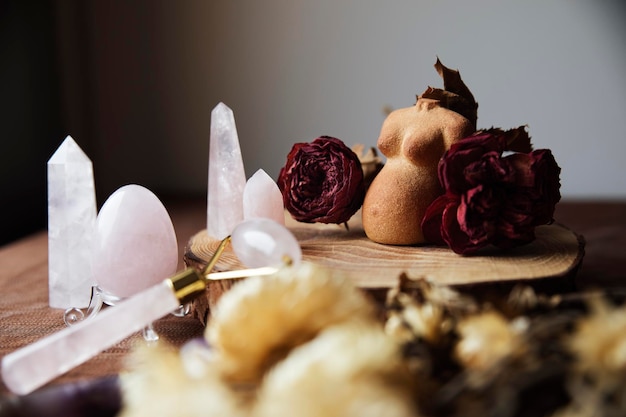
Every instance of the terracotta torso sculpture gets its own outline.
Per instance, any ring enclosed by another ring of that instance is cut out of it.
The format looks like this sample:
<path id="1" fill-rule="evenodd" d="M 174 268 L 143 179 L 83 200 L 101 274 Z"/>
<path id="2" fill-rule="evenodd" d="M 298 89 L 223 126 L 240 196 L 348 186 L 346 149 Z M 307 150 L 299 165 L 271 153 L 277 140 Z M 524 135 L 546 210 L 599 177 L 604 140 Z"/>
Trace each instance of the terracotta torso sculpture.
<path id="1" fill-rule="evenodd" d="M 381 152 L 387 157 L 387 161 L 371 185 L 364 200 L 362 212 L 363 226 L 368 237 L 375 242 L 387 244 L 408 245 L 425 243 L 421 228 L 421 221 L 427 208 L 433 200 L 443 192 L 438 180 L 437 169 L 439 160 L 452 143 L 472 134 L 474 129 L 469 120 L 454 111 L 441 107 L 438 100 L 419 98 L 414 106 L 397 110 L 391 113 L 383 124 L 377 145 Z"/>

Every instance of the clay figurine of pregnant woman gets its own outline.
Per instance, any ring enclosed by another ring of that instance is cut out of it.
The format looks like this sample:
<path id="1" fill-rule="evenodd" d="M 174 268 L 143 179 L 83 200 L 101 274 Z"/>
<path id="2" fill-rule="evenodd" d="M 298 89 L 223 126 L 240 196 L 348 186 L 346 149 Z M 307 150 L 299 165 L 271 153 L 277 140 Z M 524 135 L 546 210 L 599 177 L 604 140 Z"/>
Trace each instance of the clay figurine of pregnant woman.
<path id="1" fill-rule="evenodd" d="M 443 191 L 438 178 L 437 168 L 440 159 L 453 143 L 474 133 L 476 121 L 475 117 L 477 105 L 466 86 L 461 81 L 457 71 L 447 69 L 438 60 L 435 67 L 444 79 L 444 91 L 430 88 L 418 98 L 414 106 L 393 111 L 384 122 L 376 145 L 387 158 L 385 165 L 375 178 L 368 190 L 362 208 L 362 216 L 363 226 L 367 236 L 372 240 L 379 243 L 397 245 L 412 245 L 424 243 L 424 237 L 421 228 L 421 222 L 427 208 Z M 465 103 L 465 108 L 459 111 L 454 105 L 450 106 L 450 98 Z"/>
<path id="2" fill-rule="evenodd" d="M 387 162 L 371 184 L 364 201 L 362 215 L 364 230 L 370 239 L 379 243 L 399 245 L 408 245 L 425 243 L 421 228 L 421 221 L 427 208 L 443 191 L 439 182 L 437 171 L 438 161 L 447 149 L 456 141 L 470 135 L 475 130 L 469 120 L 454 111 L 441 107 L 438 100 L 419 98 L 415 106 L 397 110 L 391 113 L 384 122 L 377 145 L 380 150 L 387 158 Z"/>

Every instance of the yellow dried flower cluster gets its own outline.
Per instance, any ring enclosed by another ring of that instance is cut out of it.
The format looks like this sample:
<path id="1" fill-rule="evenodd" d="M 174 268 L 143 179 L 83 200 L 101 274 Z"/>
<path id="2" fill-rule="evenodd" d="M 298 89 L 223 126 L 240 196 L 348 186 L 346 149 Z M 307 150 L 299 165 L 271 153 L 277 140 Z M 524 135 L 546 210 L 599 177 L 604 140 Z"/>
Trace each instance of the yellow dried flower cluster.
<path id="1" fill-rule="evenodd" d="M 131 369 L 122 379 L 125 402 L 122 417 L 161 416 L 189 417 L 194 416 L 293 416 L 377 416 L 381 415 L 416 416 L 409 374 L 398 345 L 385 334 L 373 304 L 358 290 L 335 274 L 310 264 L 303 264 L 295 270 L 286 269 L 270 277 L 249 278 L 237 284 L 219 300 L 205 334 L 211 350 L 178 352 L 172 348 L 142 349 L 136 351 L 130 364 Z"/>
<path id="2" fill-rule="evenodd" d="M 411 280 L 402 276 L 397 287 L 390 291 L 387 301 L 388 315 L 386 331 L 404 346 L 405 356 L 414 377 L 414 396 L 423 415 L 440 417 L 483 416 L 514 417 L 530 415 L 557 417 L 616 417 L 626 415 L 626 304 L 618 308 L 597 295 L 584 293 L 549 297 L 538 295 L 529 287 L 514 287 L 508 298 L 488 299 L 479 302 L 472 297 L 466 297 L 446 287 L 440 287 L 424 280 Z"/>
<path id="3" fill-rule="evenodd" d="M 122 417 L 269 416 L 344 416 L 517 417 L 530 415 L 556 417 L 616 417 L 626 415 L 626 306 L 615 306 L 602 298 L 583 293 L 550 297 L 538 295 L 529 287 L 515 287 L 507 298 L 483 299 L 426 281 L 401 276 L 396 287 L 387 292 L 384 324 L 379 309 L 360 292 L 336 273 L 305 263 L 295 270 L 286 269 L 273 276 L 240 281 L 220 299 L 205 333 L 205 340 L 188 344 L 179 350 L 163 345 L 138 349 L 132 357 L 129 372 L 122 377 L 124 398 Z"/>
<path id="4" fill-rule="evenodd" d="M 598 297 L 593 297 L 590 303 L 591 314 L 578 321 L 575 332 L 565 341 L 575 358 L 574 364 L 570 370 L 567 387 L 572 399 L 572 403 L 554 417 L 576 417 L 589 416 L 618 417 L 626 415 L 626 305 L 619 307 L 610 306 L 606 301 Z"/>
<path id="5" fill-rule="evenodd" d="M 206 335 L 210 345 L 214 347 L 219 355 L 223 374 L 231 381 L 251 383 L 258 383 L 268 369 L 281 360 L 294 348 L 315 338 L 319 332 L 327 327 L 346 322 L 365 321 L 375 323 L 374 307 L 347 281 L 334 277 L 330 271 L 308 264 L 304 264 L 296 270 L 285 269 L 269 279 L 265 277 L 253 277 L 234 287 L 221 298 L 208 325 Z"/>
<path id="6" fill-rule="evenodd" d="M 182 355 L 175 349 L 160 342 L 155 346 L 142 345 L 135 350 L 129 359 L 129 371 L 121 375 L 124 405 L 119 417 L 152 417 L 156 416 L 171 417 L 194 417 L 217 416 L 240 417 L 245 415 L 245 409 L 230 387 L 223 383 L 218 373 L 210 371 L 205 373 L 200 377 L 190 375 L 187 371 Z"/>

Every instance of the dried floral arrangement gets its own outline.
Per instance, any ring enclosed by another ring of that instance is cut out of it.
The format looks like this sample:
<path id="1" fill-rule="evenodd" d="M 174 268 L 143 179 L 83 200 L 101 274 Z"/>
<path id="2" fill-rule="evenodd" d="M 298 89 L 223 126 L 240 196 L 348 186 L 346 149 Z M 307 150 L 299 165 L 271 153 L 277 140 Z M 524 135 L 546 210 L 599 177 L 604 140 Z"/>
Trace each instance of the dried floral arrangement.
<path id="1" fill-rule="evenodd" d="M 280 171 L 278 182 L 286 208 L 296 220 L 311 223 L 345 223 L 362 206 L 363 226 L 368 238 L 380 243 L 407 245 L 430 243 L 449 246 L 456 253 L 470 255 L 489 245 L 506 249 L 534 241 L 534 227 L 552 222 L 555 205 L 560 199 L 560 169 L 549 149 L 533 150 L 525 125 L 509 130 L 495 128 L 476 130 L 478 104 L 457 71 L 449 69 L 438 60 L 434 66 L 444 80 L 444 90 L 430 87 L 418 97 L 415 106 L 392 112 L 384 122 L 377 146 L 388 159 L 384 165 L 373 149 L 368 154 L 367 177 L 363 173 L 358 155 L 339 139 L 327 136 L 317 138 L 311 143 L 296 143 L 288 154 L 286 164 Z"/>
<path id="2" fill-rule="evenodd" d="M 221 298 L 205 332 L 205 340 L 192 342 L 178 350 L 163 345 L 136 349 L 122 378 L 124 408 L 120 416 L 279 416 L 283 415 L 326 416 L 487 416 L 500 417 L 549 416 L 554 417 L 621 416 L 626 414 L 626 308 L 596 294 L 574 294 L 549 297 L 535 294 L 529 287 L 515 287 L 507 298 L 479 298 L 422 280 L 399 278 L 397 287 L 389 291 L 383 308 L 335 273 L 306 263 L 298 270 L 263 278 L 251 278 L 238 283 Z"/>
<path id="3" fill-rule="evenodd" d="M 388 293 L 386 332 L 402 344 L 405 357 L 415 378 L 416 396 L 422 414 L 438 416 L 550 416 L 554 417 L 617 416 L 626 413 L 626 337 L 626 306 L 623 299 L 611 301 L 599 293 L 576 293 L 548 297 L 536 294 L 531 287 L 519 286 L 512 289 L 508 297 L 479 300 L 444 287 L 439 287 L 423 280 L 413 281 L 401 276 L 398 287 Z"/>
<path id="4" fill-rule="evenodd" d="M 580 387 L 581 373 L 604 372 L 618 379 L 626 359 L 608 369 L 593 362 L 605 360 L 579 342 L 588 336 L 585 329 L 601 315 L 621 311 L 599 301 L 570 303 L 561 298 L 541 297 L 528 288 L 514 289 L 507 302 L 479 299 L 427 281 L 400 276 L 397 287 L 388 292 L 385 306 L 376 303 L 337 272 L 306 263 L 294 270 L 285 270 L 265 278 L 249 278 L 233 285 L 211 310 L 204 339 L 186 345 L 180 351 L 164 346 L 136 351 L 122 380 L 125 400 L 122 416 L 163 415 L 305 415 L 492 416 L 513 417 L 530 415 L 567 416 L 582 410 L 577 398 L 583 390 L 591 398 L 621 394 L 620 387 L 606 392 L 603 384 Z M 277 179 L 285 207 L 296 221 L 310 223 L 344 224 L 361 209 L 365 233 L 375 242 L 397 244 L 444 244 L 463 256 L 477 253 L 488 245 L 506 249 L 533 241 L 535 227 L 550 222 L 560 197 L 559 168 L 550 150 L 533 150 L 526 128 L 476 130 L 478 105 L 458 74 L 437 61 L 435 67 L 444 80 L 444 89 L 428 88 L 413 107 L 392 112 L 382 126 L 377 148 L 388 158 L 385 164 L 373 148 L 365 152 L 363 145 L 351 149 L 336 137 L 321 136 L 311 142 L 294 144 Z M 384 220 L 382 229 L 409 239 L 400 241 L 371 238 L 366 217 Z M 606 328 L 606 347 L 621 339 L 619 330 Z M 606 411 L 623 410 L 621 403 L 605 406 Z M 387 207 L 376 206 L 381 199 Z"/>

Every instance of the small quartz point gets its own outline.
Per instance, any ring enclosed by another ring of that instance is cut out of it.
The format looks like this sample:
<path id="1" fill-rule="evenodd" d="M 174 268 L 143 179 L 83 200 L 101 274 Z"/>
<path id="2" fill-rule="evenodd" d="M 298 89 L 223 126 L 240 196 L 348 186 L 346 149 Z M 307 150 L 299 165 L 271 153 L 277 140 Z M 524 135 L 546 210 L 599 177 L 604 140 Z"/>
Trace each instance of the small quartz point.
<path id="1" fill-rule="evenodd" d="M 207 233 L 211 237 L 220 241 L 231 234 L 236 225 L 243 221 L 243 193 L 246 182 L 246 177 L 234 117 L 232 110 L 223 103 L 219 103 L 212 111 L 211 116 L 210 148 L 208 182 L 207 209 Z"/>
<path id="2" fill-rule="evenodd" d="M 263 170 L 260 169 L 247 181 L 243 195 L 243 204 L 244 220 L 259 218 L 268 218 L 275 221 L 281 225 L 285 225 L 284 212 L 284 205 L 282 195 L 277 185 L 271 177 Z"/>
<path id="3" fill-rule="evenodd" d="M 54 308 L 88 307 L 91 295 L 91 288 L 94 283 L 92 268 L 92 253 L 93 235 L 97 212 L 92 162 L 75 142 L 70 135 L 63 142 L 49 160 L 47 164 L 48 182 L 48 239 L 49 305 Z"/>

